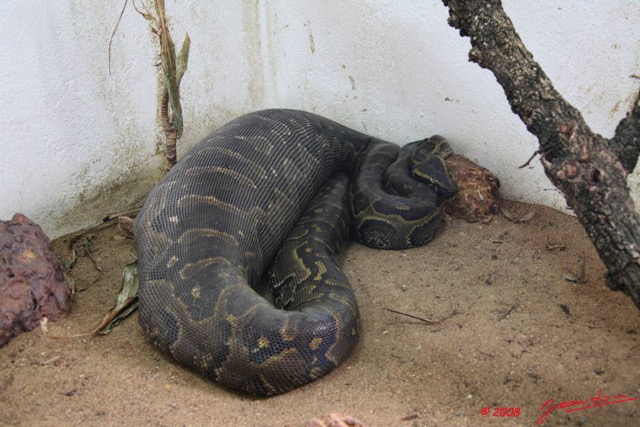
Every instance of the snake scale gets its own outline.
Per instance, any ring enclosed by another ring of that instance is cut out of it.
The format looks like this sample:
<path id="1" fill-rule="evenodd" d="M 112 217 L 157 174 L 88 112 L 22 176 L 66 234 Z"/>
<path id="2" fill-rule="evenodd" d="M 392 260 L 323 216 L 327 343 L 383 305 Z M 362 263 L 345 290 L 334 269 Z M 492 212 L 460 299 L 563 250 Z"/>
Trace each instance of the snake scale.
<path id="1" fill-rule="evenodd" d="M 180 363 L 234 390 L 255 395 L 276 395 L 318 379 L 345 360 L 358 340 L 358 307 L 351 287 L 335 258 L 352 234 L 357 241 L 376 248 L 399 249 L 424 245 L 432 239 L 441 220 L 441 201 L 457 191 L 443 160 L 451 151 L 446 141 L 438 136 L 399 146 L 353 130 L 315 114 L 293 110 L 273 109 L 247 114 L 232 121 L 207 136 L 178 162 L 151 192 L 134 225 L 139 267 L 139 320 L 146 335 L 154 345 Z M 266 299 L 257 289 L 268 280 L 271 297 Z"/>

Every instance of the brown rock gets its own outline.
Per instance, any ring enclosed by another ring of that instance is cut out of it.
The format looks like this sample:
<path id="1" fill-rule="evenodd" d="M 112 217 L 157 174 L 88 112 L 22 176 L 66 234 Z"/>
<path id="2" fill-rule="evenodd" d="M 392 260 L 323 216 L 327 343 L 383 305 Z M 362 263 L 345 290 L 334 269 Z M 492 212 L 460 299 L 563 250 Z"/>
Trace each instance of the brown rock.
<path id="1" fill-rule="evenodd" d="M 454 154 L 446 159 L 447 167 L 459 190 L 457 196 L 444 202 L 444 210 L 451 218 L 464 219 L 469 222 L 490 222 L 495 214 L 499 214 L 499 191 L 500 183 L 497 177 L 488 170 L 480 166 L 463 156 Z"/>
<path id="2" fill-rule="evenodd" d="M 70 291 L 66 284 L 61 268 L 51 249 L 50 241 L 39 226 L 21 214 L 15 214 L 11 221 L 0 221 L 0 347 L 7 343 L 10 338 L 24 331 L 29 331 L 38 326 L 43 315 L 52 320 L 58 320 L 71 306 Z"/>

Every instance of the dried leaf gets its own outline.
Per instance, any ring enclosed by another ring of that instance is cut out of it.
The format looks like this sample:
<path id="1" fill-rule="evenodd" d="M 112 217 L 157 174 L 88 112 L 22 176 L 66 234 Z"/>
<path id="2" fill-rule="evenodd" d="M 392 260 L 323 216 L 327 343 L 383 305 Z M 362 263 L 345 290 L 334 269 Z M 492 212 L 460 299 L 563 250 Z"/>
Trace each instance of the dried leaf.
<path id="1" fill-rule="evenodd" d="M 116 298 L 116 302 L 114 307 L 111 311 L 103 320 L 96 330 L 96 334 L 105 335 L 109 333 L 113 327 L 117 326 L 122 321 L 130 314 L 138 308 L 138 285 L 139 287 L 137 261 L 125 266 L 123 273 L 122 289 Z"/>
<path id="2" fill-rule="evenodd" d="M 176 77 L 178 86 L 179 86 L 188 66 L 189 53 L 190 49 L 190 42 L 191 44 L 190 38 L 187 33 L 184 41 L 179 55 L 177 59 L 177 68 Z"/>
<path id="3" fill-rule="evenodd" d="M 63 270 L 63 274 L 65 279 L 65 281 L 70 290 L 72 296 L 76 293 L 76 281 L 74 277 L 69 273 L 68 273 Z"/>
<path id="4" fill-rule="evenodd" d="M 71 250 L 69 257 L 68 257 L 64 259 L 60 260 L 61 265 L 64 271 L 69 272 L 74 268 L 77 261 L 77 252 L 75 248 Z"/>
<path id="5" fill-rule="evenodd" d="M 550 251 L 556 251 L 554 250 L 562 251 L 566 250 L 566 245 L 563 243 L 558 243 L 550 241 L 547 237 L 547 240 L 546 249 Z"/>
<path id="6" fill-rule="evenodd" d="M 503 214 L 506 218 L 514 223 L 525 223 L 531 220 L 535 215 L 536 211 L 534 210 L 520 217 L 516 217 L 516 215 L 510 211 L 507 210 L 503 208 L 501 208 L 501 210 Z"/>
<path id="7" fill-rule="evenodd" d="M 121 216 L 119 217 L 118 218 L 118 228 L 121 233 L 125 236 L 129 238 L 133 239 L 133 231 L 134 219 L 131 218 L 126 216 Z"/>
<path id="8" fill-rule="evenodd" d="M 516 221 L 522 223 L 530 221 L 535 215 L 536 211 L 534 210 L 526 214 Z"/>
<path id="9" fill-rule="evenodd" d="M 135 1 L 132 2 L 132 3 L 135 10 L 142 16 L 146 19 L 150 21 L 154 21 L 155 23 L 155 18 L 149 13 L 148 12 L 144 12 L 137 7 L 135 3 Z"/>
<path id="10" fill-rule="evenodd" d="M 505 208 L 501 208 L 501 210 L 504 216 L 509 220 L 513 222 L 516 222 L 516 218 L 515 215 L 506 209 Z"/>

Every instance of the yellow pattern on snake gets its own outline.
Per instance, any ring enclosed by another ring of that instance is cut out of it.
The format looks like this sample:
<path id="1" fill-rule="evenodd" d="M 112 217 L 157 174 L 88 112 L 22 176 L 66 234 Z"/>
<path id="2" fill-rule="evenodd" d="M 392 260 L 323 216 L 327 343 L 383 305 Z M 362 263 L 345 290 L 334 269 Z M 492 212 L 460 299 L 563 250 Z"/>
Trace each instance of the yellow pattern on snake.
<path id="1" fill-rule="evenodd" d="M 351 235 L 365 245 L 389 250 L 421 246 L 431 241 L 442 218 L 441 201 L 457 192 L 442 160 L 452 152 L 445 140 L 438 136 L 400 146 L 349 129 L 328 119 L 302 111 L 274 109 L 244 115 L 219 128 L 190 150 L 151 192 L 135 223 L 134 231 L 139 261 L 139 318 L 144 332 L 154 345 L 180 363 L 225 386 L 244 393 L 269 396 L 285 392 L 322 377 L 346 359 L 358 340 L 358 310 L 351 286 L 335 259 Z M 258 293 L 257 288 L 266 276 L 272 301 Z"/>

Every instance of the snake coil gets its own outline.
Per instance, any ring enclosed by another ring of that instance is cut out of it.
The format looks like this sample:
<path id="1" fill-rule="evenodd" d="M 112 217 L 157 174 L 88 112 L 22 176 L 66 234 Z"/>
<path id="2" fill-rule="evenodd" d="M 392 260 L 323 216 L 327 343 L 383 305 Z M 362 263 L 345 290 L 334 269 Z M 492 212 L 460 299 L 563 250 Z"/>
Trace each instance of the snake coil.
<path id="1" fill-rule="evenodd" d="M 358 339 L 358 308 L 350 284 L 335 259 L 348 240 L 351 230 L 358 241 L 375 248 L 396 249 L 425 245 L 432 239 L 441 220 L 441 201 L 457 192 L 442 160 L 451 152 L 444 138 L 436 136 L 401 147 L 355 131 L 318 115 L 300 111 L 275 109 L 243 115 L 210 134 L 187 153 L 151 192 L 135 223 L 134 231 L 139 261 L 139 320 L 145 333 L 154 345 L 177 361 L 230 388 L 253 395 L 275 395 L 303 385 L 326 374 L 347 358 Z M 256 291 L 264 276 L 268 278 L 272 303 Z"/>

